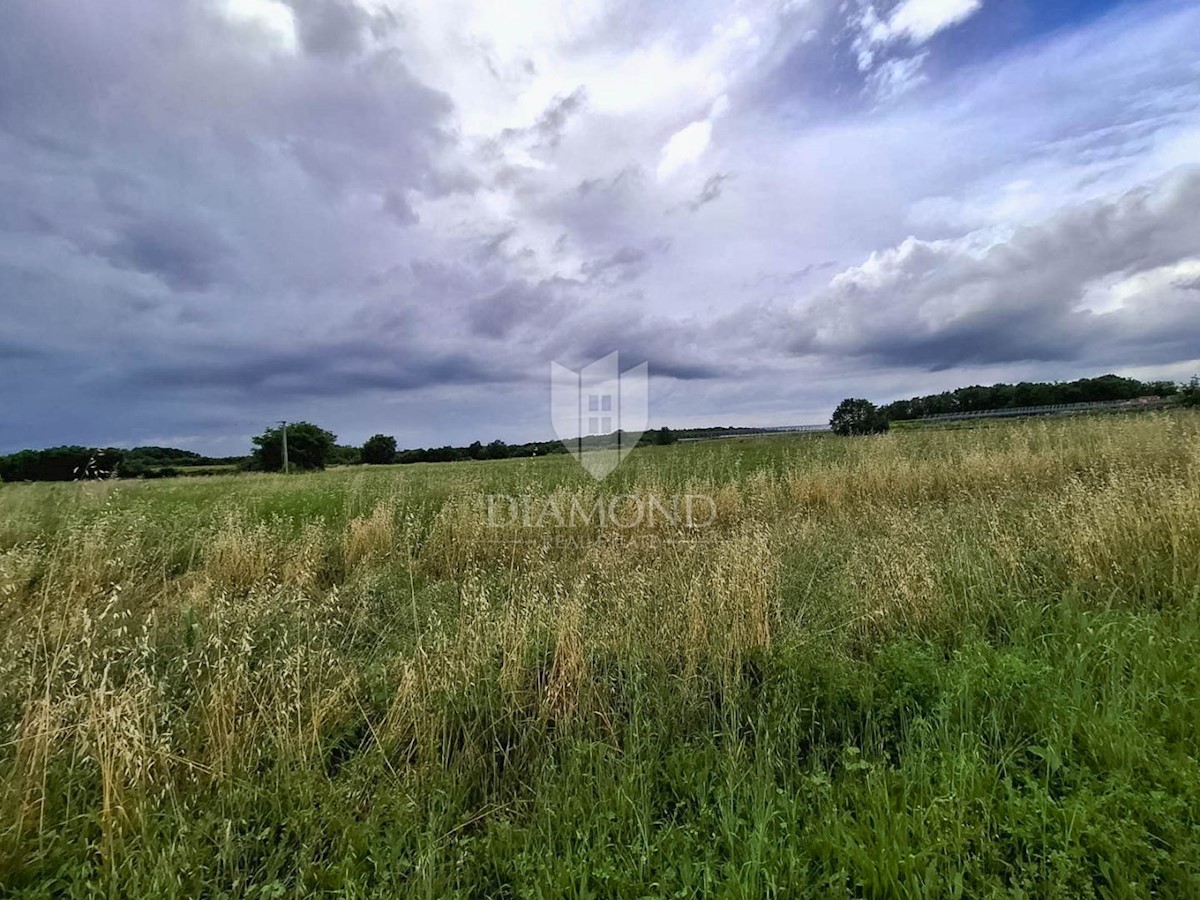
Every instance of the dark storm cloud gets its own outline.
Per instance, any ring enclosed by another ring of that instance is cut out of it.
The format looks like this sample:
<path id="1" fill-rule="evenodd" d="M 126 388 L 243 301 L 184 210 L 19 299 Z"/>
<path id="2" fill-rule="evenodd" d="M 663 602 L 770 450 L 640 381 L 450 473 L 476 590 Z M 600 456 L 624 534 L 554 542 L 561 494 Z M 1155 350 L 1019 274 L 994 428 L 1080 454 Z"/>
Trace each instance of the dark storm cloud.
<path id="1" fill-rule="evenodd" d="M 367 192 L 390 198 L 387 211 L 396 217 L 405 188 L 437 193 L 461 181 L 438 153 L 448 144 L 443 122 L 452 108 L 446 97 L 418 82 L 392 49 L 368 47 L 365 31 L 358 40 L 359 58 L 339 64 L 299 57 L 265 60 L 244 28 L 219 19 L 209 4 L 194 0 L 167 7 L 115 0 L 100 11 L 56 0 L 40 3 L 19 0 L 0 11 L 0 133 L 12 143 L 0 157 L 0 180 L 6 159 L 20 166 L 26 182 L 35 176 L 27 201 L 62 230 L 86 230 L 102 216 L 143 217 L 171 202 L 185 215 L 197 205 L 215 217 L 244 218 L 246 205 L 306 203 L 306 192 L 324 191 L 312 200 L 323 204 Z M 329 48 L 347 40 L 339 29 L 362 16 L 351 3 L 305 0 L 295 11 L 299 31 Z M 136 265 L 143 252 L 135 235 L 127 248 L 118 232 L 113 257 Z M 304 183 L 286 184 L 292 164 L 303 169 Z M 143 248 L 157 259 L 163 251 Z"/>
<path id="2" fill-rule="evenodd" d="M 535 322 L 546 322 L 548 317 L 558 317 L 561 313 L 563 299 L 560 295 L 563 284 L 547 283 L 532 285 L 517 282 L 509 284 L 470 303 L 467 312 L 467 319 L 474 334 L 493 339 L 506 338 L 515 328 Z"/>
<path id="3" fill-rule="evenodd" d="M 264 397 L 341 395 L 471 382 L 494 372 L 462 348 L 391 344 L 387 335 L 369 344 L 329 336 L 350 333 L 357 308 L 368 302 L 351 288 L 372 272 L 405 260 L 390 236 L 417 223 L 410 197 L 445 195 L 468 182 L 450 151 L 448 98 L 418 81 L 394 49 L 377 44 L 389 23 L 344 0 L 298 0 L 291 4 L 300 49 L 293 53 L 255 23 L 226 18 L 218 3 L 190 0 L 168 5 L 117 0 L 95 7 L 56 0 L 16 0 L 0 5 L 0 310 L 20 337 L 2 355 L 23 365 L 19 380 L 40 386 L 25 395 L 29 410 L 11 410 L 6 422 L 49 440 L 84 440 L 107 420 L 114 432 L 172 394 L 185 395 L 197 419 L 240 421 L 240 410 Z M 3 434 L 6 446 L 26 443 L 19 434 Z"/>
<path id="4" fill-rule="evenodd" d="M 228 397 L 246 396 L 279 398 L 336 397 L 360 391 L 413 391 L 435 385 L 491 383 L 515 378 L 518 374 L 466 353 L 425 351 L 410 347 L 398 347 L 366 339 L 344 339 L 316 342 L 295 348 L 271 349 L 260 347 L 212 347 L 202 354 L 198 348 L 182 360 L 164 360 L 132 368 L 124 378 L 126 385 L 145 391 L 186 392 Z"/>
<path id="5" fill-rule="evenodd" d="M 37 359 L 45 356 L 45 351 L 38 347 L 0 337 L 0 363 L 9 362 L 18 362 Z"/>
<path id="6" fill-rule="evenodd" d="M 664 377 L 684 381 L 719 379 L 729 371 L 718 364 L 686 359 L 676 355 L 655 353 L 654 351 L 639 352 L 635 343 L 634 350 L 625 354 L 635 359 L 644 357 L 655 377 Z"/>
<path id="7" fill-rule="evenodd" d="M 550 359 L 576 368 L 617 350 L 629 364 L 647 361 L 654 376 L 688 380 L 713 379 L 731 370 L 724 358 L 727 340 L 702 323 L 652 315 L 637 291 L 619 298 L 606 292 L 596 295 L 591 282 L 558 277 L 534 282 L 514 278 L 487 290 L 493 277 L 469 267 L 436 261 L 423 261 L 413 266 L 413 294 L 439 299 L 440 313 L 450 317 L 448 327 L 454 331 L 457 314 L 474 339 L 475 354 L 486 362 L 494 379 L 541 382 Z M 647 249 L 622 247 L 602 260 L 603 273 L 594 273 L 592 278 L 599 280 L 665 251 L 666 242 L 656 241 Z M 401 342 L 411 330 L 406 324 L 396 330 Z"/>
<path id="8" fill-rule="evenodd" d="M 1062 361 L 1079 359 L 1090 347 L 1095 335 L 1076 330 L 1071 333 L 1077 340 L 1068 342 L 1063 340 L 1065 330 L 1082 323 L 1071 323 L 1067 317 L 991 309 L 982 310 L 966 321 L 949 323 L 938 329 L 915 329 L 913 333 L 902 333 L 868 341 L 854 349 L 855 353 L 870 356 L 885 364 L 921 368 L 937 372 L 971 364 L 980 365 L 1024 361 Z"/>
<path id="9" fill-rule="evenodd" d="M 623 369 L 647 361 L 652 376 L 686 381 L 714 379 L 730 373 L 732 367 L 722 351 L 726 344 L 715 339 L 709 327 L 694 321 L 681 321 L 648 314 L 644 309 L 626 305 L 619 308 L 582 309 L 554 333 L 546 336 L 540 352 L 546 357 L 574 367 L 582 366 L 615 351 L 619 352 Z"/>
<path id="10" fill-rule="evenodd" d="M 653 377 L 689 381 L 717 379 L 730 373 L 731 367 L 712 358 L 712 344 L 700 344 L 686 327 L 650 319 L 633 323 L 626 321 L 608 329 L 600 326 L 577 342 L 579 359 L 598 359 L 616 350 L 620 353 L 623 368 L 645 361 Z"/>
<path id="11" fill-rule="evenodd" d="M 179 290 L 202 290 L 218 279 L 221 262 L 229 255 L 229 249 L 223 240 L 210 229 L 183 218 L 160 216 L 137 221 L 122 229 L 116 239 L 99 253 L 116 265 L 159 277 L 170 287 Z"/>

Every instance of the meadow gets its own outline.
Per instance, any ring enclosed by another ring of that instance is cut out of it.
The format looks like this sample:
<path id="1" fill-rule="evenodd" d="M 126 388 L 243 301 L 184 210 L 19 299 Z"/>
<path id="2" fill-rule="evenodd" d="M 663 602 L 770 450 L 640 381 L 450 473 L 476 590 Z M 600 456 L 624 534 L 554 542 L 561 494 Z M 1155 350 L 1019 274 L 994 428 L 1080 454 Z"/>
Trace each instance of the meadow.
<path id="1" fill-rule="evenodd" d="M 0 892 L 17 896 L 191 896 L 640 897 L 644 896 L 1059 897 L 1200 897 L 1200 412 L 1032 421 L 856 438 L 798 436 L 640 448 L 599 485 L 569 457 L 339 469 L 315 474 L 0 486 Z M 607 498 L 711 497 L 711 525 L 489 522 L 488 494 L 587 508 Z"/>

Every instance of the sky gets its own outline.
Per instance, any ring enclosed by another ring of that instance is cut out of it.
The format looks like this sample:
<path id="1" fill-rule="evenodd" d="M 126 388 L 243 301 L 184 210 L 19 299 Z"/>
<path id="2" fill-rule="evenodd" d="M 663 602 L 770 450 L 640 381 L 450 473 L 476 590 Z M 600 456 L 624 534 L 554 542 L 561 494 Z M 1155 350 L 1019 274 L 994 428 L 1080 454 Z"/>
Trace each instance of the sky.
<path id="1" fill-rule="evenodd" d="M 823 421 L 846 395 L 885 401 L 972 384 L 1117 374 L 1183 380 L 1200 368 L 1200 3 L 1013 0 L 776 0 L 772 2 L 383 0 L 3 0 L 0 24 L 0 452 L 61 444 L 179 446 L 215 456 L 247 452 L 250 438 L 278 419 L 315 421 L 349 444 L 386 432 L 404 447 L 550 439 L 550 362 L 578 368 L 617 350 L 623 369 L 649 363 L 649 426 L 804 424 Z"/>

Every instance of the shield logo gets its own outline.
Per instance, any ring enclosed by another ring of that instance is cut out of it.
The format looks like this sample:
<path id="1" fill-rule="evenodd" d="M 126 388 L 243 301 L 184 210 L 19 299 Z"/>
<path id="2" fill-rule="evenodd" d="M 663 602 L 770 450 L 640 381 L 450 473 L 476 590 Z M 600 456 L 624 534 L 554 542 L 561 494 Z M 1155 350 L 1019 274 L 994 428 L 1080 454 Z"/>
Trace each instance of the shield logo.
<path id="1" fill-rule="evenodd" d="M 551 361 L 551 420 L 556 435 L 576 460 L 598 481 L 611 473 L 637 444 L 647 425 L 648 417 L 648 363 L 642 363 L 624 372 L 619 372 L 618 352 L 614 352 L 577 371 Z"/>

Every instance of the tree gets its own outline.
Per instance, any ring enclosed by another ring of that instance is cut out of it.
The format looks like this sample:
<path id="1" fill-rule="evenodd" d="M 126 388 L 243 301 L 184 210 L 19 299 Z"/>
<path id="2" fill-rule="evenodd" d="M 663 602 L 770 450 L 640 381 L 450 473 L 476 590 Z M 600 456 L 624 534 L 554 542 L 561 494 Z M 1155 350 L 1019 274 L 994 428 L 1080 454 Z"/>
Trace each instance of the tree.
<path id="1" fill-rule="evenodd" d="M 664 426 L 654 433 L 653 443 L 657 445 L 669 445 L 675 443 L 678 439 L 669 427 Z"/>
<path id="2" fill-rule="evenodd" d="M 868 400 L 859 398 L 847 398 L 842 401 L 835 410 L 830 421 L 831 430 L 836 434 L 844 436 L 870 434 L 888 431 L 888 421 L 878 408 Z"/>
<path id="3" fill-rule="evenodd" d="M 395 461 L 397 449 L 396 441 L 394 437 L 381 434 L 375 434 L 364 443 L 361 453 L 361 461 L 366 464 L 389 464 Z"/>
<path id="4" fill-rule="evenodd" d="M 336 441 L 334 434 L 308 422 L 296 422 L 286 424 L 289 467 L 302 470 L 323 469 L 330 458 Z M 282 466 L 283 427 L 274 427 L 251 439 L 256 448 L 253 453 L 255 467 L 268 471 L 282 471 Z"/>
<path id="5" fill-rule="evenodd" d="M 1178 391 L 1181 405 L 1187 407 L 1200 407 L 1200 376 L 1193 376 L 1189 382 L 1181 386 Z"/>

